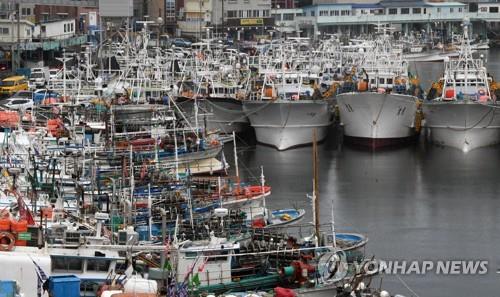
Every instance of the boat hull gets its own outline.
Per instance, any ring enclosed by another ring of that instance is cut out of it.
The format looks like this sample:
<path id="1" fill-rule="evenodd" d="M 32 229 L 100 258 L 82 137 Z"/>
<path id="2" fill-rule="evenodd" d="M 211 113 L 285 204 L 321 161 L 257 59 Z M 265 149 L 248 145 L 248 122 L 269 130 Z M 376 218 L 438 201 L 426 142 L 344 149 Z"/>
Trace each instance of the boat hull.
<path id="1" fill-rule="evenodd" d="M 206 113 L 206 128 L 210 131 L 220 131 L 223 133 L 229 134 L 233 132 L 238 133 L 243 132 L 249 128 L 249 121 L 243 110 L 242 101 L 230 98 L 205 98 L 198 100 L 199 108 L 198 112 L 199 116 L 200 125 L 204 125 L 204 116 L 201 115 Z M 177 98 L 180 105 L 184 112 L 188 114 L 190 117 L 194 117 L 194 102 L 192 99 L 184 98 Z"/>
<path id="2" fill-rule="evenodd" d="M 416 53 L 408 54 L 404 55 L 404 59 L 409 62 L 441 62 L 448 58 L 452 57 L 456 57 L 459 55 L 458 51 L 450 52 L 435 51 L 433 52 L 428 52 Z"/>
<path id="3" fill-rule="evenodd" d="M 415 133 L 414 125 L 417 108 L 416 102 L 417 98 L 412 96 L 397 94 L 382 94 L 370 92 L 364 93 L 349 93 L 338 95 L 337 99 L 339 107 L 341 122 L 344 128 L 344 135 L 357 144 L 369 146 L 374 148 L 392 145 L 408 141 L 414 139 Z"/>
<path id="4" fill-rule="evenodd" d="M 273 146 L 279 150 L 283 150 L 302 145 L 313 143 L 313 132 L 316 128 L 316 140 L 321 141 L 325 139 L 332 122 L 331 101 L 317 100 L 283 101 L 278 100 L 274 101 L 244 101 L 243 108 L 250 121 L 251 125 L 255 130 L 256 136 L 258 142 Z"/>
<path id="5" fill-rule="evenodd" d="M 466 152 L 477 148 L 496 144 L 500 143 L 500 106 L 484 104 L 468 101 L 461 102 L 432 102 L 423 104 L 423 109 L 425 117 L 426 140 L 436 144 L 453 147 Z"/>

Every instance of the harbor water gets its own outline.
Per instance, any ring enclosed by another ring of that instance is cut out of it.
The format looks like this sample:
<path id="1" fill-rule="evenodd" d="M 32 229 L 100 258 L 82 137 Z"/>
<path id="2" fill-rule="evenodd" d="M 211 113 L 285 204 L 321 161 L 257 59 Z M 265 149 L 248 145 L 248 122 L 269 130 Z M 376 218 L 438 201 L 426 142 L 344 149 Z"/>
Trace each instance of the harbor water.
<path id="1" fill-rule="evenodd" d="M 454 148 L 433 146 L 422 141 L 414 145 L 386 150 L 374 151 L 363 150 L 343 143 L 341 127 L 331 129 L 326 141 L 319 145 L 320 216 L 324 223 L 330 222 L 332 202 L 334 207 L 335 225 L 338 230 L 366 234 L 370 239 L 367 248 L 368 254 L 387 261 L 447 261 L 451 260 L 470 261 L 486 260 L 488 270 L 486 274 L 437 274 L 435 270 L 424 274 L 411 273 L 407 274 L 383 275 L 382 279 L 383 287 L 393 294 L 401 294 L 407 296 L 459 297 L 482 296 L 496 296 L 500 290 L 500 275 L 496 272 L 500 267 L 500 255 L 497 250 L 500 244 L 500 147 L 496 146 L 476 149 L 466 154 Z M 251 136 L 239 141 L 238 154 L 240 175 L 258 180 L 260 175 L 260 165 L 263 165 L 266 181 L 272 188 L 273 194 L 266 201 L 271 209 L 295 207 L 307 209 L 307 213 L 303 223 L 312 221 L 310 201 L 305 196 L 312 191 L 312 147 L 301 147 L 280 152 L 273 148 L 255 143 Z M 411 63 L 412 70 L 417 73 L 426 89 L 443 72 L 442 63 Z M 500 80 L 500 51 L 491 50 L 486 56 L 490 73 Z M 234 147 L 230 144 L 226 148 L 227 161 L 233 164 L 232 152 Z"/>

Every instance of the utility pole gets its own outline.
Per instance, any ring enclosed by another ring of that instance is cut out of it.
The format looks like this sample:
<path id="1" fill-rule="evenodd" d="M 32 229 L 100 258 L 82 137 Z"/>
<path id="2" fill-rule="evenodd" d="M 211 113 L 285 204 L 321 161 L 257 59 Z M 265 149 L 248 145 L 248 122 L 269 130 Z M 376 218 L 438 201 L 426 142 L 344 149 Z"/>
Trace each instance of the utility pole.
<path id="1" fill-rule="evenodd" d="M 20 24 L 21 10 L 19 0 L 16 4 L 17 25 L 17 33 L 16 52 L 16 69 L 19 68 L 20 68 Z"/>
<path id="2" fill-rule="evenodd" d="M 225 13 L 224 4 L 224 0 L 220 0 L 222 1 L 222 19 L 221 30 L 222 36 L 225 32 Z"/>

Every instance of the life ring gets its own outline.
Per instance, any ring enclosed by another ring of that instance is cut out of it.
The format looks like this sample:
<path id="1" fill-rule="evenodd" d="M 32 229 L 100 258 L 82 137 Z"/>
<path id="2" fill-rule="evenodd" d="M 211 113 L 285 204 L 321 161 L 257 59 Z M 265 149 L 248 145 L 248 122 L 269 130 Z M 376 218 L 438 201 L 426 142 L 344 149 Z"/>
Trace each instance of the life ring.
<path id="1" fill-rule="evenodd" d="M 15 238 L 13 234 L 8 232 L 0 232 L 0 251 L 12 251 L 15 245 Z M 8 244 L 2 243 L 5 239 L 9 240 L 9 242 Z"/>

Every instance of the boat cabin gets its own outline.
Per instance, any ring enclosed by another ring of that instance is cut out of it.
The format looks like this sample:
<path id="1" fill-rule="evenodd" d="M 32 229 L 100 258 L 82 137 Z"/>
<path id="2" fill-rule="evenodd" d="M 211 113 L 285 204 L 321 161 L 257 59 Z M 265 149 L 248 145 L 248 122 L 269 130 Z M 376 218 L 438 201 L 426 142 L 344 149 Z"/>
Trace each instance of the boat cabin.
<path id="1" fill-rule="evenodd" d="M 186 277 L 191 278 L 197 273 L 202 286 L 207 285 L 227 283 L 231 281 L 231 257 L 240 246 L 239 243 L 228 242 L 225 238 L 212 237 L 210 241 L 199 241 L 193 242 L 189 241 L 183 244 L 177 251 L 178 262 L 177 273 L 177 282 L 183 282 Z"/>

